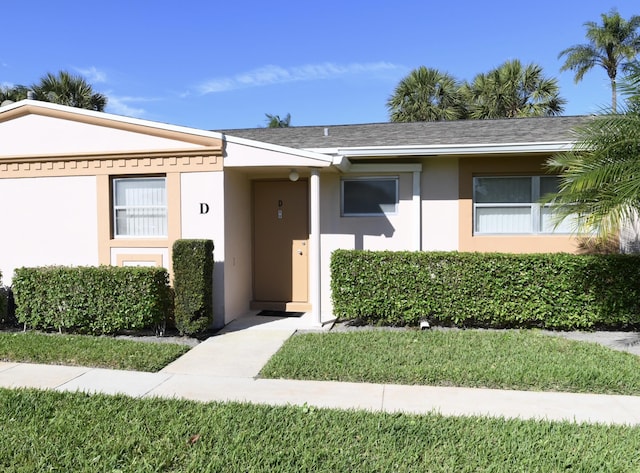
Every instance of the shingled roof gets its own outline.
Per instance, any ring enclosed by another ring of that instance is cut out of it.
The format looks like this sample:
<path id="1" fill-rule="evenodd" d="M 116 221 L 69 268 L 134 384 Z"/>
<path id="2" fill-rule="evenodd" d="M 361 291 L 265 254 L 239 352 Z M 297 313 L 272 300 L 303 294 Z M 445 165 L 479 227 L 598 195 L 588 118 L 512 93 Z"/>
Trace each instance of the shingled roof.
<path id="1" fill-rule="evenodd" d="M 575 139 L 571 130 L 588 120 L 589 116 L 562 116 L 556 117 L 523 118 L 490 120 L 470 120 L 404 123 L 384 123 L 352 125 L 306 126 L 281 128 L 263 128 L 216 130 L 227 135 L 300 149 L 339 148 L 373 146 L 408 146 L 493 144 L 569 142 Z"/>

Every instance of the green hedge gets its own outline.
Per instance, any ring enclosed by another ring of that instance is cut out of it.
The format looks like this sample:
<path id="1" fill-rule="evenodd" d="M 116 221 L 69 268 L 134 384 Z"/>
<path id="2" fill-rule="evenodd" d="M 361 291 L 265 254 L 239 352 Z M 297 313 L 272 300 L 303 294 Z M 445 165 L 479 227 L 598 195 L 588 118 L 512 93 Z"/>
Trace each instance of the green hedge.
<path id="1" fill-rule="evenodd" d="M 212 240 L 196 239 L 184 239 L 175 241 L 172 254 L 173 262 L 175 309 L 175 324 L 180 333 L 190 335 L 205 331 L 211 324 L 213 320 L 213 252 L 214 246 Z"/>
<path id="2" fill-rule="evenodd" d="M 45 267 L 16 269 L 12 287 L 16 308 L 16 319 L 29 328 L 98 334 L 112 334 L 120 331 L 162 327 L 170 310 L 171 297 L 167 271 L 161 268 L 139 267 L 119 267 L 101 266 L 97 267 Z"/>
<path id="3" fill-rule="evenodd" d="M 335 316 L 344 319 L 360 318 L 369 323 L 385 325 L 414 325 L 425 318 L 437 324 L 461 326 L 506 327 L 538 327 L 552 329 L 640 328 L 640 256 L 620 255 L 514 254 L 435 252 L 379 252 L 339 250 L 333 253 L 331 263 L 331 285 Z"/>
<path id="4" fill-rule="evenodd" d="M 8 299 L 8 295 L 7 288 L 4 287 L 2 283 L 2 274 L 0 271 L 0 323 L 5 323 L 7 316 Z"/>

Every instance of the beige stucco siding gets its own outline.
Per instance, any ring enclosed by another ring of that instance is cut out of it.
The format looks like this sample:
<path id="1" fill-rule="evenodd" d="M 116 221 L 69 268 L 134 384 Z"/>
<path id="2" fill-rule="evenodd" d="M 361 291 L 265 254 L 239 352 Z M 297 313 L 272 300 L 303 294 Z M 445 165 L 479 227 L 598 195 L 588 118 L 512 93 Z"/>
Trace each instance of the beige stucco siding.
<path id="1" fill-rule="evenodd" d="M 64 265 L 98 265 L 98 235 L 96 191 L 96 177 L 57 177 L 55 178 L 0 179 L 0 202 L 2 202 L 2 230 L 0 230 L 0 269 L 3 274 L 3 283 L 9 285 L 15 268 L 23 266 Z"/>
<path id="2" fill-rule="evenodd" d="M 344 178 L 352 178 L 373 176 L 399 177 L 399 201 L 396 213 L 383 216 L 359 217 L 341 217 L 341 177 L 336 174 L 322 174 L 321 181 L 321 230 L 323 235 L 348 235 L 351 240 L 350 246 L 354 249 L 383 250 L 401 250 L 411 248 L 412 242 L 413 210 L 412 191 L 412 173 L 385 173 L 387 174 L 355 175 L 342 176 Z"/>
<path id="3" fill-rule="evenodd" d="M 458 250 L 458 213 L 459 209 L 458 200 L 458 158 L 446 158 L 431 158 L 423 160 L 423 167 L 421 183 L 422 227 L 422 249 L 426 251 L 453 251 Z"/>
<path id="4" fill-rule="evenodd" d="M 77 153 L 105 153 L 119 151 L 164 150 L 192 148 L 197 149 L 198 145 L 183 141 L 145 134 L 132 131 L 68 120 L 39 115 L 25 115 L 3 123 L 0 127 L 0 140 L 3 144 L 2 153 L 7 156 L 72 154 Z"/>
<path id="5" fill-rule="evenodd" d="M 578 241 L 574 235 L 473 235 L 473 176 L 482 176 L 545 175 L 544 163 L 549 156 L 509 156 L 496 156 L 460 158 L 459 187 L 459 251 L 466 251 L 522 253 L 563 252 L 578 252 Z"/>
<path id="6" fill-rule="evenodd" d="M 252 296 L 252 226 L 251 221 L 252 209 L 251 182 L 247 176 L 237 171 L 226 169 L 224 175 L 225 192 L 224 207 L 224 220 L 219 222 L 221 226 L 224 225 L 225 239 L 224 272 L 225 324 L 248 312 Z"/>
<path id="7" fill-rule="evenodd" d="M 397 213 L 388 215 L 372 217 L 341 217 L 341 177 L 337 174 L 322 173 L 321 178 L 321 270 L 321 286 L 323 319 L 329 318 L 332 310 L 330 295 L 330 261 L 332 252 L 339 249 L 389 250 L 396 251 L 412 249 L 413 228 L 415 224 L 413 206 L 413 177 L 411 173 L 388 173 L 375 175 L 395 176 L 399 177 L 399 201 Z M 345 177 L 362 177 L 363 175 L 349 175 Z"/>
<path id="8" fill-rule="evenodd" d="M 223 172 L 181 173 L 181 222 L 182 238 L 189 239 L 211 239 L 214 243 L 214 320 L 221 320 L 224 316 L 224 263 L 225 244 L 224 233 L 224 177 Z"/>
<path id="9" fill-rule="evenodd" d="M 289 169 L 293 168 L 316 167 L 328 167 L 331 162 L 331 158 L 324 156 L 272 145 L 266 145 L 263 143 L 252 143 L 246 140 L 240 143 L 233 141 L 227 141 L 225 148 L 226 153 L 224 161 L 225 168 L 252 168 L 256 169 L 261 168 L 267 168 L 284 167 Z"/>

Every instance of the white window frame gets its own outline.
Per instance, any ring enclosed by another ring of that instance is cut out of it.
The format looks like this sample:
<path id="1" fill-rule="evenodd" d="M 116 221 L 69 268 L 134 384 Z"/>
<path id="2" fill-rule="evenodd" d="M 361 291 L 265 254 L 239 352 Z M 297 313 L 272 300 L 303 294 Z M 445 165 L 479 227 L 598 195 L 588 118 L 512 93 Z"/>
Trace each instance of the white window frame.
<path id="1" fill-rule="evenodd" d="M 553 204 L 548 204 L 542 205 L 538 202 L 541 198 L 540 191 L 541 187 L 540 182 L 541 178 L 548 177 L 560 177 L 555 175 L 510 175 L 506 176 L 496 175 L 488 176 L 473 176 L 473 235 L 553 235 L 568 234 L 572 232 L 562 225 L 558 228 L 546 231 L 543 224 L 542 213 L 542 208 L 551 208 Z M 510 178 L 529 178 L 531 183 L 531 202 L 525 203 L 478 203 L 476 195 L 477 183 L 477 179 L 508 179 Z M 527 232 L 482 232 L 478 231 L 479 223 L 477 210 L 482 208 L 528 208 L 530 212 L 530 216 L 531 220 L 530 225 L 531 231 Z"/>
<path id="2" fill-rule="evenodd" d="M 341 179 L 341 217 L 376 217 L 390 215 L 395 215 L 398 213 L 399 197 L 399 176 L 362 176 L 358 177 L 350 177 Z M 392 181 L 395 185 L 395 196 L 394 209 L 391 211 L 367 212 L 345 212 L 345 183 L 354 182 L 356 181 L 362 182 L 365 181 Z"/>
<path id="3" fill-rule="evenodd" d="M 116 239 L 145 239 L 166 238 L 168 231 L 168 216 L 167 193 L 167 181 L 165 176 L 152 176 L 150 177 L 121 177 L 112 179 L 112 209 L 113 237 Z M 164 201 L 162 205 L 135 205 L 117 204 L 117 187 L 119 182 L 133 182 L 135 181 L 162 181 L 164 188 Z M 164 218 L 164 222 L 162 226 L 164 231 L 156 233 L 142 234 L 119 233 L 118 226 L 118 211 L 134 210 L 138 210 L 142 209 L 147 210 L 157 210 L 161 212 L 160 218 Z"/>

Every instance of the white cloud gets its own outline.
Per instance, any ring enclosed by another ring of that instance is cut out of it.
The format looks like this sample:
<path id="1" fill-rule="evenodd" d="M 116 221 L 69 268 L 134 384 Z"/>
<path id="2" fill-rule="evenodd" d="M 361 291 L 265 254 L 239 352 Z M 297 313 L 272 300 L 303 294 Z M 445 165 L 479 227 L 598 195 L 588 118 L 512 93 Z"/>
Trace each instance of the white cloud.
<path id="1" fill-rule="evenodd" d="M 229 91 L 243 88 L 258 87 L 270 85 L 302 81 L 307 81 L 338 78 L 343 76 L 392 70 L 401 68 L 401 66 L 386 62 L 377 62 L 375 63 L 355 63 L 344 65 L 331 63 L 311 64 L 286 68 L 274 65 L 269 65 L 230 77 L 223 77 L 212 79 L 200 85 L 198 89 L 201 94 L 206 94 Z"/>
<path id="2" fill-rule="evenodd" d="M 121 96 L 115 96 L 106 94 L 108 99 L 107 106 L 107 111 L 110 113 L 131 117 L 140 118 L 144 117 L 148 112 L 143 108 L 130 105 L 130 103 L 145 102 L 151 101 L 155 99 L 148 99 L 139 97 Z"/>
<path id="3" fill-rule="evenodd" d="M 107 76 L 105 72 L 97 69 L 95 66 L 92 66 L 88 68 L 73 68 L 78 72 L 84 76 L 90 83 L 103 83 L 107 82 Z"/>

